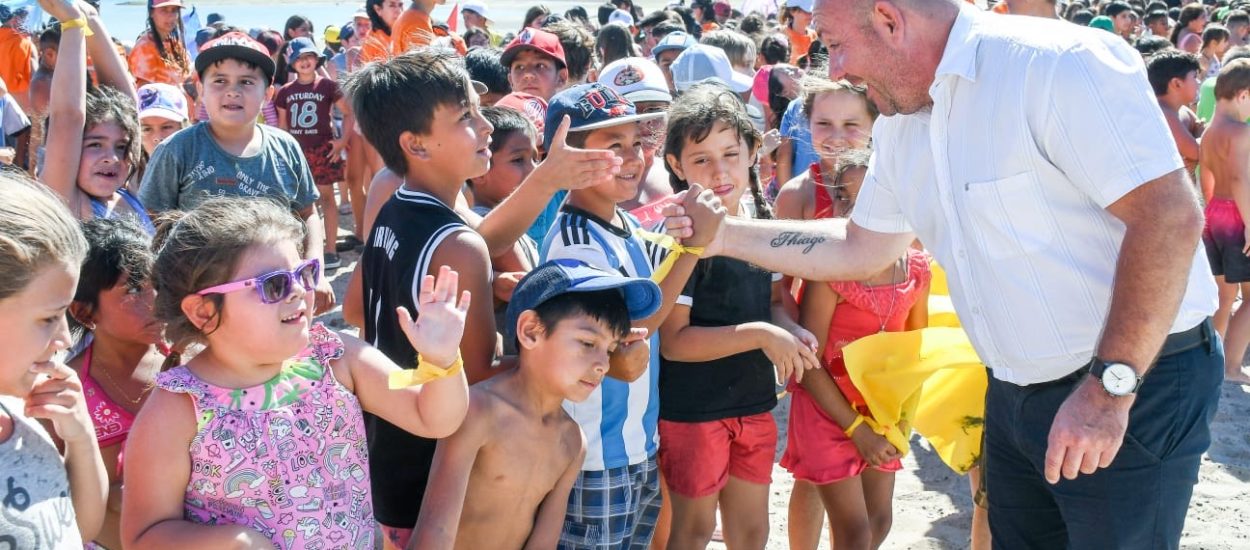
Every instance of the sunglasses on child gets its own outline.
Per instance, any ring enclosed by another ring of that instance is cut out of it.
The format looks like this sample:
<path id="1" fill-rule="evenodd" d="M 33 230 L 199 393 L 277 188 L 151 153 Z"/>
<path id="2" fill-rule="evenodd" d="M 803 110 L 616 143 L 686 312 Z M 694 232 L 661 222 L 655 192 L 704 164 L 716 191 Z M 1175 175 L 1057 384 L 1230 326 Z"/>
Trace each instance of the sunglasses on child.
<path id="1" fill-rule="evenodd" d="M 201 290 L 195 294 L 202 296 L 212 294 L 226 294 L 250 288 L 255 288 L 263 304 L 272 304 L 286 300 L 294 290 L 296 281 L 307 291 L 314 291 L 320 280 L 320 262 L 316 259 L 310 259 L 290 271 L 279 270 L 263 274 L 254 278 L 226 283 Z"/>

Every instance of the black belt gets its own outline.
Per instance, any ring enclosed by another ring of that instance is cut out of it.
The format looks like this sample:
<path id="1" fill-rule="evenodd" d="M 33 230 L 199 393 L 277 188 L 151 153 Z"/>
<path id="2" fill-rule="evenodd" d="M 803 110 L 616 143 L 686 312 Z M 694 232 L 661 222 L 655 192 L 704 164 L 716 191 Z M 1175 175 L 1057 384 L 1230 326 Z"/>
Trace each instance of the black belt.
<path id="1" fill-rule="evenodd" d="M 1203 345 L 1209 346 L 1216 341 L 1217 336 L 1212 324 L 1211 318 L 1208 317 L 1192 328 L 1181 332 L 1170 334 L 1165 340 L 1156 361 L 1160 358 L 1188 351 Z M 1059 379 L 1038 384 L 1032 384 L 1029 386 L 1045 386 L 1066 383 L 1082 378 L 1087 375 L 1092 365 L 1092 361 L 1070 374 Z"/>

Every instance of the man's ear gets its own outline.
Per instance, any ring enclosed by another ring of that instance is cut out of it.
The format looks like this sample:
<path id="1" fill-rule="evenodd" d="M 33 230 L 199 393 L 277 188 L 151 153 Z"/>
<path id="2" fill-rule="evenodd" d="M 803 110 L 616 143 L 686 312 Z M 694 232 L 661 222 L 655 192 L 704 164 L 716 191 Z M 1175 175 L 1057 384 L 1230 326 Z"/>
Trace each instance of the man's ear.
<path id="1" fill-rule="evenodd" d="M 195 294 L 190 294 L 181 301 L 180 306 L 183 313 L 200 332 L 205 334 L 213 332 L 220 324 L 220 311 L 215 302 L 207 297 Z"/>
<path id="2" fill-rule="evenodd" d="M 871 24 L 881 37 L 892 44 L 897 45 L 903 40 L 904 23 L 902 10 L 892 0 L 877 0 L 873 2 L 871 16 Z"/>
<path id="3" fill-rule="evenodd" d="M 517 321 L 516 331 L 519 347 L 526 349 L 533 349 L 545 334 L 545 327 L 534 310 L 527 310 L 522 312 Z"/>

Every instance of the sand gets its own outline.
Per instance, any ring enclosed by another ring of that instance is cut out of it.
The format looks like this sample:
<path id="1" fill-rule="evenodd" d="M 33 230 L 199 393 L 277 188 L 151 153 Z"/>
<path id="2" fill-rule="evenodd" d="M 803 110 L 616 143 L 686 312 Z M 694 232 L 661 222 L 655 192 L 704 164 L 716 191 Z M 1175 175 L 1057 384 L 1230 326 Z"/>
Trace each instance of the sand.
<path id="1" fill-rule="evenodd" d="M 1210 550 L 1250 549 L 1250 451 L 1250 389 L 1225 383 L 1216 418 L 1211 428 L 1213 441 L 1210 450 L 1203 458 L 1182 541 L 1182 548 Z M 972 503 L 967 479 L 952 472 L 918 439 L 912 439 L 912 451 L 903 461 L 904 469 L 897 475 L 894 504 L 894 526 L 882 548 L 915 550 L 967 548 L 972 510 Z M 786 511 L 793 480 L 788 472 L 775 464 L 770 495 L 770 525 L 769 550 L 780 550 L 789 548 L 786 536 Z M 340 301 L 359 255 L 353 251 L 342 254 L 343 266 L 331 277 Z M 788 397 L 773 411 L 780 427 L 778 457 L 784 445 Z M 336 308 L 318 319 L 334 329 L 356 331 L 343 322 L 340 309 Z M 351 227 L 349 215 L 340 217 L 343 227 Z M 714 542 L 709 548 L 720 550 L 726 545 Z M 827 533 L 822 539 L 822 548 L 828 548 Z"/>

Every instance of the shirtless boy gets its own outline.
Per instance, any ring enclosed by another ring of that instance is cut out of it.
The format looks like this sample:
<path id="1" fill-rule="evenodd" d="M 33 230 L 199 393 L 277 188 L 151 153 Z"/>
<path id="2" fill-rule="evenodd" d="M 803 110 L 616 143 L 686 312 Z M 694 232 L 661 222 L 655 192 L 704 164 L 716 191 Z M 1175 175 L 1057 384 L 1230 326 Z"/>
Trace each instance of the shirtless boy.
<path id="1" fill-rule="evenodd" d="M 519 367 L 472 386 L 469 415 L 456 433 L 438 442 L 424 504 L 408 549 L 548 549 L 557 547 L 565 517 L 569 494 L 582 465 L 586 446 L 581 430 L 562 408 L 564 401 L 584 402 L 608 373 L 610 352 L 629 334 L 631 321 L 648 317 L 659 309 L 662 296 L 659 286 L 646 279 L 628 278 L 594 268 L 574 260 L 553 260 L 537 267 L 517 285 L 508 308 L 504 337 L 516 339 L 519 351 Z"/>
<path id="2" fill-rule="evenodd" d="M 1148 78 L 1176 143 L 1178 151 L 1182 157 L 1191 176 L 1198 162 L 1199 150 L 1199 139 L 1203 134 L 1202 122 L 1190 108 L 1197 101 L 1200 84 L 1198 77 L 1200 69 L 1199 59 L 1196 55 L 1173 49 L 1158 52 L 1147 60 Z"/>
<path id="3" fill-rule="evenodd" d="M 1250 378 L 1242 368 L 1242 360 L 1250 341 L 1250 308 L 1242 307 L 1229 316 L 1239 289 L 1243 296 L 1250 297 L 1250 233 L 1244 221 L 1250 217 L 1250 126 L 1245 122 L 1250 116 L 1250 60 L 1240 59 L 1223 66 L 1217 78 L 1215 90 L 1217 101 L 1214 115 L 1201 144 L 1200 159 L 1202 186 L 1208 200 L 1203 240 L 1213 273 L 1220 288 L 1220 303 L 1214 320 L 1217 330 L 1224 335 L 1226 349 L 1225 380 L 1250 385 Z"/>

